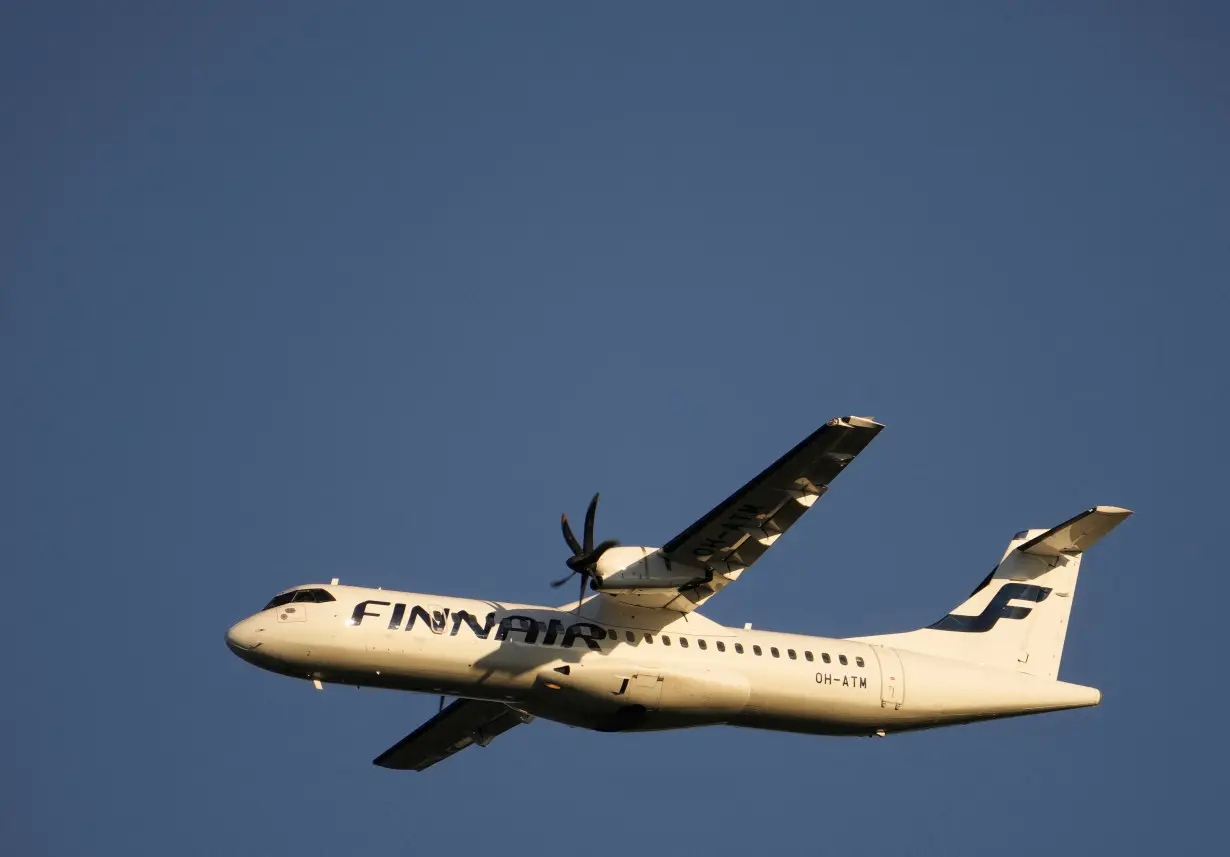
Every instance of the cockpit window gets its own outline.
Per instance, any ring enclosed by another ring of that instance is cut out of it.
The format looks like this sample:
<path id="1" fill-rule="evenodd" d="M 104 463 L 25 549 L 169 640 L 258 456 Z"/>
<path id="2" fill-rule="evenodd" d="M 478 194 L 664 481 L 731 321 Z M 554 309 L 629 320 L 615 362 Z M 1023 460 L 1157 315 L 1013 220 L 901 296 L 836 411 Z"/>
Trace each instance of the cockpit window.
<path id="1" fill-rule="evenodd" d="M 313 588 L 307 589 L 294 590 L 277 595 L 262 609 L 267 610 L 293 602 L 308 602 L 323 603 L 337 600 L 326 590 Z"/>

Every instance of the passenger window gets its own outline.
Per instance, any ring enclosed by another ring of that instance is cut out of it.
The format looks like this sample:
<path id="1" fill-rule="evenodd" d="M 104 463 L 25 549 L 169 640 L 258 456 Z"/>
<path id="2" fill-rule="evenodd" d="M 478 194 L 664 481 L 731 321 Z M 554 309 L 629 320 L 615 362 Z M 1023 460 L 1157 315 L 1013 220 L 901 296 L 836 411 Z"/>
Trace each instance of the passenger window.
<path id="1" fill-rule="evenodd" d="M 804 651 L 805 660 L 809 662 L 813 662 L 814 658 L 813 653 L 809 651 Z"/>
<path id="2" fill-rule="evenodd" d="M 759 645 L 753 645 L 753 653 L 757 656 L 762 656 L 762 650 Z"/>
<path id="3" fill-rule="evenodd" d="M 847 657 L 842 653 L 839 657 L 839 661 L 841 665 L 848 665 Z"/>
<path id="4" fill-rule="evenodd" d="M 831 656 L 827 653 L 822 653 L 822 659 L 824 663 L 829 664 L 831 663 Z"/>
<path id="5" fill-rule="evenodd" d="M 688 648 L 689 644 L 688 638 L 684 637 L 680 637 L 679 640 L 680 647 L 684 648 Z"/>
<path id="6" fill-rule="evenodd" d="M 645 642 L 651 644 L 653 643 L 653 635 L 649 633 L 645 633 L 644 636 Z"/>
<path id="7" fill-rule="evenodd" d="M 663 645 L 669 646 L 671 643 L 670 637 L 665 635 L 664 634 L 661 638 Z"/>
<path id="8" fill-rule="evenodd" d="M 725 643 L 722 641 L 716 641 L 715 645 L 719 652 L 725 652 L 726 650 Z"/>
<path id="9" fill-rule="evenodd" d="M 771 650 L 771 655 L 775 658 L 780 658 L 780 653 L 777 647 L 771 647 L 770 652 Z"/>
<path id="10" fill-rule="evenodd" d="M 618 638 L 617 630 L 613 629 L 608 629 L 608 635 L 611 640 L 615 642 Z"/>
<path id="11" fill-rule="evenodd" d="M 863 657 L 859 656 L 855 658 L 856 665 L 861 668 L 865 666 Z"/>
<path id="12" fill-rule="evenodd" d="M 699 639 L 697 642 L 698 647 L 702 650 L 707 650 L 707 642 L 703 639 Z"/>
<path id="13" fill-rule="evenodd" d="M 788 649 L 787 652 L 788 657 L 792 660 L 797 660 L 797 655 L 794 649 Z"/>
<path id="14" fill-rule="evenodd" d="M 734 651 L 739 654 L 744 654 L 744 648 L 741 643 L 734 643 Z"/>
<path id="15" fill-rule="evenodd" d="M 636 643 L 636 635 L 631 631 L 625 631 L 625 637 L 628 643 Z"/>

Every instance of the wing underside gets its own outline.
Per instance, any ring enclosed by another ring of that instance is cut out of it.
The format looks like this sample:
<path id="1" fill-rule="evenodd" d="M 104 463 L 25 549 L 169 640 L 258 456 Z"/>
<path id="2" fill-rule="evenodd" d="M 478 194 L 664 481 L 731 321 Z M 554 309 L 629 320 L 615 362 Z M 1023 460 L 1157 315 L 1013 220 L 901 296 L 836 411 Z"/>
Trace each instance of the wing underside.
<path id="1" fill-rule="evenodd" d="M 485 746 L 497 736 L 522 723 L 529 722 L 530 717 L 501 703 L 462 699 L 453 702 L 424 724 L 373 760 L 373 764 L 390 769 L 422 771 L 473 744 Z"/>

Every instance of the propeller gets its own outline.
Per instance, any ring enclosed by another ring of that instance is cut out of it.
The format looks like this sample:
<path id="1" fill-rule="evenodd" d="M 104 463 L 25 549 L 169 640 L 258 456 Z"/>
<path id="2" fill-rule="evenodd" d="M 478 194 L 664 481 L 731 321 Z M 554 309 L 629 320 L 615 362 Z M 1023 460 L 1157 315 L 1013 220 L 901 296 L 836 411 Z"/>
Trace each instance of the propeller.
<path id="1" fill-rule="evenodd" d="M 599 494 L 596 493 L 590 502 L 586 513 L 583 534 L 583 543 L 578 542 L 569 524 L 566 514 L 561 516 L 561 527 L 565 541 L 573 552 L 572 556 L 565 561 L 571 572 L 564 577 L 551 583 L 551 587 L 558 587 L 568 582 L 574 574 L 580 575 L 580 592 L 577 610 L 584 595 L 587 577 L 596 582 L 595 568 L 598 561 L 605 552 L 619 544 L 617 540 L 606 540 L 594 547 L 594 525 Z"/>

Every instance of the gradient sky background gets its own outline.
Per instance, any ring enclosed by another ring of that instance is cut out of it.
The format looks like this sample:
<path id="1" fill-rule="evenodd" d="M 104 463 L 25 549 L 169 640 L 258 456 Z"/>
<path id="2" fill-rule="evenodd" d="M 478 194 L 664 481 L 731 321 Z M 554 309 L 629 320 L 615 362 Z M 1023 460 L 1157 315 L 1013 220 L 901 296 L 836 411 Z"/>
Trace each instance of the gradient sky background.
<path id="1" fill-rule="evenodd" d="M 0 551 L 5 583 L 0 852 L 34 854 L 763 853 L 1152 853 L 1197 848 L 1221 821 L 1226 743 L 1225 615 L 1227 284 L 1230 280 L 1230 17 L 1222 4 L 1041 3 L 855 4 L 133 4 L 9 3 L 0 14 L 0 276 Z M 1126 505 L 1138 514 L 1087 557 L 1061 677 L 1103 688 L 1101 708 L 872 741 L 718 729 L 615 737 L 538 722 L 417 776 L 377 770 L 369 761 L 436 711 L 434 697 L 310 685 L 260 672 L 226 651 L 223 631 L 290 584 L 324 580 L 521 601 L 552 601 L 566 553 L 556 522 L 602 490 L 599 536 L 660 545 L 827 418 L 870 413 L 889 427 L 805 520 L 705 612 L 722 622 L 833 636 L 895 631 L 927 624 L 964 599 L 1018 529 L 1052 525 L 1095 503 Z"/>

